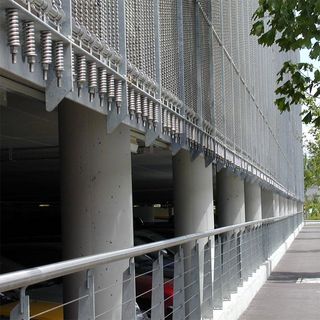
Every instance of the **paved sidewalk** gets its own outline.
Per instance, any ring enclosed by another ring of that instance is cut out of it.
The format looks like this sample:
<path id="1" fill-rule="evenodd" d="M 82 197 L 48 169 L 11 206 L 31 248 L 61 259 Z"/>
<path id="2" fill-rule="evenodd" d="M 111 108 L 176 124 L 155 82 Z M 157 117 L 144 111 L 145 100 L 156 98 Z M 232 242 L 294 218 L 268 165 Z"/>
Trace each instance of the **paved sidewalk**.
<path id="1" fill-rule="evenodd" d="M 278 320 L 320 320 L 320 223 L 305 225 L 286 253 L 272 273 L 268 280 L 258 293 L 239 320 Z"/>

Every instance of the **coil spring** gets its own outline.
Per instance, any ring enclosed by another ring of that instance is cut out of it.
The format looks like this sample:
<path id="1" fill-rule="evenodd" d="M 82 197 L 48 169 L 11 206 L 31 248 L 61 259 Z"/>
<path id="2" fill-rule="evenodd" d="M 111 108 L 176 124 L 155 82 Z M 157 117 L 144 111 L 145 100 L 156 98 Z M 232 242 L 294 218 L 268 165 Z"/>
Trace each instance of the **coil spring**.
<path id="1" fill-rule="evenodd" d="M 183 134 L 183 120 L 181 119 L 179 119 L 179 134 Z"/>
<path id="2" fill-rule="evenodd" d="M 142 111 L 141 100 L 141 96 L 139 92 L 137 92 L 136 95 L 136 113 L 138 121 L 139 123 L 139 119 L 141 118 Z"/>
<path id="3" fill-rule="evenodd" d="M 81 94 L 81 89 L 83 88 L 84 84 L 86 81 L 86 57 L 84 56 L 78 56 L 77 59 L 77 77 L 78 95 L 80 98 Z"/>
<path id="4" fill-rule="evenodd" d="M 153 119 L 154 127 L 158 127 L 157 126 L 159 122 L 159 105 L 157 104 L 154 105 L 154 110 Z"/>
<path id="5" fill-rule="evenodd" d="M 55 68 L 57 80 L 57 83 L 58 87 L 61 87 L 61 80 L 64 69 L 64 53 L 63 42 L 61 41 L 56 41 L 55 44 Z"/>
<path id="6" fill-rule="evenodd" d="M 145 95 L 143 98 L 142 113 L 143 123 L 145 126 L 148 116 L 148 105 L 149 107 L 148 100 L 148 99 Z"/>
<path id="7" fill-rule="evenodd" d="M 149 100 L 148 113 L 148 118 L 150 122 L 152 122 L 154 118 L 154 113 L 153 115 L 154 109 L 154 104 L 152 100 Z"/>
<path id="8" fill-rule="evenodd" d="M 43 78 L 45 80 L 47 80 L 48 70 L 49 70 L 49 66 L 52 62 L 52 35 L 50 31 L 41 31 L 41 38 L 42 58 Z"/>
<path id="9" fill-rule="evenodd" d="M 88 86 L 89 96 L 90 102 L 92 102 L 95 96 L 95 94 L 97 86 L 97 70 L 96 63 L 92 61 L 89 61 L 88 64 Z"/>
<path id="10" fill-rule="evenodd" d="M 164 107 L 162 110 L 162 123 L 164 132 L 166 132 L 167 126 L 168 126 L 167 123 L 167 111 Z"/>
<path id="11" fill-rule="evenodd" d="M 75 56 L 74 51 L 75 50 L 71 49 L 72 51 L 71 60 L 72 76 L 72 80 L 73 82 L 76 81 L 76 73 L 75 60 Z"/>
<path id="12" fill-rule="evenodd" d="M 34 22 L 32 21 L 27 21 L 24 23 L 25 41 L 25 55 L 27 56 L 27 60 L 29 65 L 29 70 L 30 72 L 34 72 L 34 68 L 36 53 L 36 48 L 35 50 L 36 45 L 35 40 L 35 31 Z"/>
<path id="13" fill-rule="evenodd" d="M 16 9 L 7 9 L 6 11 L 8 30 L 8 44 L 10 47 L 10 52 L 12 56 L 12 63 L 16 63 L 17 61 L 17 57 L 18 47 L 20 47 L 19 25 L 19 19 L 18 10 Z"/>
<path id="14" fill-rule="evenodd" d="M 133 117 L 135 110 L 135 92 L 133 88 L 129 88 L 129 110 L 130 118 L 132 121 Z"/>
<path id="15" fill-rule="evenodd" d="M 108 92 L 108 96 L 110 101 L 115 97 L 115 84 L 114 75 L 112 74 L 108 74 L 107 81 Z"/>
<path id="16" fill-rule="evenodd" d="M 171 128 L 172 133 L 175 134 L 176 130 L 176 117 L 173 113 L 172 115 Z"/>
<path id="17" fill-rule="evenodd" d="M 121 106 L 122 98 L 122 81 L 121 79 L 117 79 L 115 82 L 116 86 L 115 99 L 117 106 Z"/>
<path id="18" fill-rule="evenodd" d="M 105 68 L 99 68 L 98 71 L 98 80 L 99 90 L 100 102 L 100 106 L 103 106 L 104 104 L 105 95 L 107 92 L 107 69 Z"/>
<path id="19" fill-rule="evenodd" d="M 172 128 L 172 120 L 171 122 L 172 118 L 172 115 L 170 111 L 167 111 L 167 121 L 168 133 L 170 133 Z"/>

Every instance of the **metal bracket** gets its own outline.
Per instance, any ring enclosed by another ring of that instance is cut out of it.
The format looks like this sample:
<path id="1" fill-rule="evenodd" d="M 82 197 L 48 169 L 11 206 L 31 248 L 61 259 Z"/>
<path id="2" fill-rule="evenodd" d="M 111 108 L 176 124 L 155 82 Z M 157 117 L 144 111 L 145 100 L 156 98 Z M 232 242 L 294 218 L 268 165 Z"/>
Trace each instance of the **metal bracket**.
<path id="1" fill-rule="evenodd" d="M 26 295 L 26 288 L 21 288 L 20 291 L 20 302 L 11 310 L 10 315 L 10 320 L 29 320 L 30 318 L 30 310 L 29 297 L 30 296 Z"/>
<path id="2" fill-rule="evenodd" d="M 94 280 L 94 275 L 93 270 L 88 270 L 86 276 L 86 280 L 84 284 L 84 286 L 80 287 L 79 291 L 79 295 L 80 297 L 88 295 L 87 296 L 87 297 L 79 300 L 78 309 L 78 320 L 95 320 L 95 301 Z"/>
<path id="3" fill-rule="evenodd" d="M 213 153 L 211 151 L 209 154 L 205 154 L 205 167 L 207 167 L 212 163 L 214 162 L 215 157 Z"/>
<path id="4" fill-rule="evenodd" d="M 72 46 L 70 42 L 64 44 L 64 69 L 62 81 L 62 86 L 60 87 L 57 86 L 57 82 L 54 70 L 50 69 L 49 71 L 45 96 L 46 110 L 51 111 L 55 109 L 59 104 L 66 96 L 70 92 L 73 90 L 72 65 Z M 61 32 L 62 32 L 64 36 L 70 39 L 72 35 L 72 7 L 71 1 L 63 1 L 62 3 L 64 12 L 66 16 L 66 18 L 62 26 Z"/>
<path id="5" fill-rule="evenodd" d="M 164 292 L 163 269 L 163 257 L 161 252 L 159 252 L 159 254 L 158 259 L 153 262 L 152 283 L 152 288 L 151 313 L 151 319 L 156 320 L 164 320 Z"/>
<path id="6" fill-rule="evenodd" d="M 73 87 L 71 59 L 72 59 L 72 51 L 71 46 L 72 45 L 68 44 L 64 46 L 64 62 L 65 70 L 63 74 L 62 82 L 62 86 L 60 87 L 57 86 L 57 81 L 54 70 L 50 69 L 48 75 L 47 86 L 45 92 L 45 96 L 46 110 L 50 112 L 54 110 L 65 97 L 72 91 Z"/>
<path id="7" fill-rule="evenodd" d="M 147 129 L 145 137 L 145 146 L 148 147 L 152 145 L 155 141 L 155 140 L 159 138 L 160 134 L 160 125 L 159 123 L 155 129 Z M 159 118 L 160 120 L 160 115 Z M 160 111 L 160 108 L 159 109 Z"/>
<path id="8" fill-rule="evenodd" d="M 122 320 L 135 320 L 136 318 L 136 314 L 135 303 L 136 299 L 135 284 L 135 267 L 134 260 L 132 257 L 129 262 L 129 267 L 125 270 L 123 274 L 122 297 Z"/>

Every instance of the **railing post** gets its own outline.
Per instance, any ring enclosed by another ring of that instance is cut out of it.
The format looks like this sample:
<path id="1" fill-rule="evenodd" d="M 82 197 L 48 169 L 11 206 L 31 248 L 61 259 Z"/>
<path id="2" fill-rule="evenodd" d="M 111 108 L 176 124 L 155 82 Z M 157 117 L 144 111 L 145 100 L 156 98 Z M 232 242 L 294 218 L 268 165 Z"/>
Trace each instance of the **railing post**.
<path id="1" fill-rule="evenodd" d="M 129 261 L 129 267 L 125 270 L 123 274 L 122 297 L 122 320 L 135 320 L 136 318 L 136 311 L 135 304 L 136 300 L 135 283 L 135 267 L 134 260 L 132 257 Z"/>
<path id="2" fill-rule="evenodd" d="M 236 235 L 237 234 L 233 233 L 230 238 L 230 266 L 229 270 L 230 276 L 229 275 L 230 283 L 230 293 L 234 293 L 237 292 L 237 258 L 236 243 L 237 245 L 236 239 Z"/>
<path id="3" fill-rule="evenodd" d="M 153 262 L 152 283 L 152 287 L 151 310 L 151 319 L 154 320 L 163 320 L 164 318 L 164 292 L 163 269 L 163 256 L 161 252 L 159 252 L 159 254 L 158 259 Z"/>
<path id="4" fill-rule="evenodd" d="M 214 280 L 213 291 L 214 289 L 213 296 L 213 305 L 214 309 L 222 309 L 223 302 L 222 291 L 222 264 L 221 257 L 222 259 L 221 244 L 221 237 L 222 236 L 218 235 L 215 238 L 215 252 L 214 257 L 215 255 L 214 262 Z"/>
<path id="5" fill-rule="evenodd" d="M 11 310 L 10 315 L 10 320 L 29 320 L 30 318 L 30 310 L 29 297 L 30 296 L 26 295 L 26 288 L 21 288 L 20 291 L 20 302 Z"/>
<path id="6" fill-rule="evenodd" d="M 193 248 L 192 247 L 191 254 L 191 262 L 190 269 L 188 273 L 186 284 L 187 289 L 185 292 L 185 305 L 186 319 L 201 319 L 200 296 L 200 278 L 199 255 L 199 245 L 197 242 Z"/>
<path id="7" fill-rule="evenodd" d="M 230 238 L 227 233 L 223 235 L 222 240 L 222 286 L 223 300 L 230 300 L 230 281 L 229 276 L 230 276 L 229 272 L 230 262 Z"/>
<path id="8" fill-rule="evenodd" d="M 209 237 L 208 241 L 204 247 L 204 267 L 203 288 L 203 296 L 202 311 L 202 315 L 206 317 L 207 318 L 212 318 L 213 314 L 213 289 L 212 268 L 212 241 Z"/>
<path id="9" fill-rule="evenodd" d="M 184 256 L 182 247 L 179 247 L 179 249 L 174 258 L 174 286 L 173 309 L 173 314 L 172 319 L 175 320 L 184 320 L 185 318 L 185 294 L 184 290 L 185 286 L 184 277 Z"/>
<path id="10" fill-rule="evenodd" d="M 86 296 L 88 296 L 84 298 L 79 300 L 78 309 L 78 320 L 95 320 L 95 301 L 94 280 L 94 274 L 93 270 L 88 270 L 86 276 L 86 280 L 84 286 L 79 288 L 79 297 Z"/>

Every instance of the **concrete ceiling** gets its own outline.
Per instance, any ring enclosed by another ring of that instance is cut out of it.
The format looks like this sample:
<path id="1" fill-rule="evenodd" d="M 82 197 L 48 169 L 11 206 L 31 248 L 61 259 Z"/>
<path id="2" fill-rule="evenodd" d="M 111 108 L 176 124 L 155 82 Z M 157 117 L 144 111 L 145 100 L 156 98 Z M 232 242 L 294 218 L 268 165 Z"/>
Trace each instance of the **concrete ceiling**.
<path id="1" fill-rule="evenodd" d="M 1 103 L 0 109 L 1 139 L 1 186 L 2 200 L 32 200 L 36 198 L 55 201 L 59 200 L 59 166 L 58 111 L 46 112 L 44 103 L 28 96 L 10 92 L 6 92 L 6 103 Z M 137 154 L 132 154 L 132 172 L 134 199 L 134 203 L 145 203 L 166 202 L 172 200 L 172 173 L 171 152 L 158 148 L 148 148 L 140 147 Z"/>

